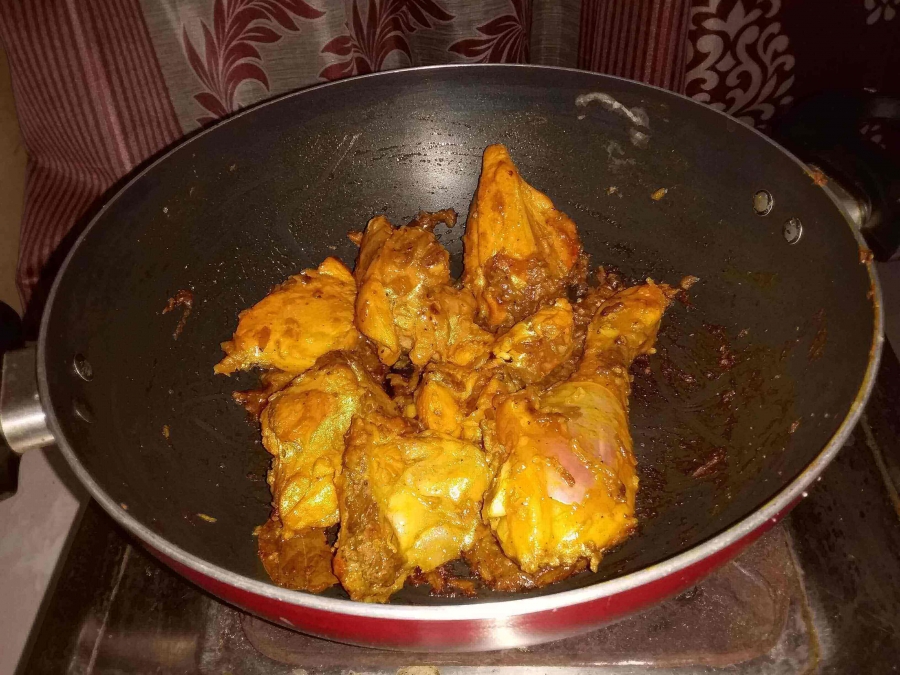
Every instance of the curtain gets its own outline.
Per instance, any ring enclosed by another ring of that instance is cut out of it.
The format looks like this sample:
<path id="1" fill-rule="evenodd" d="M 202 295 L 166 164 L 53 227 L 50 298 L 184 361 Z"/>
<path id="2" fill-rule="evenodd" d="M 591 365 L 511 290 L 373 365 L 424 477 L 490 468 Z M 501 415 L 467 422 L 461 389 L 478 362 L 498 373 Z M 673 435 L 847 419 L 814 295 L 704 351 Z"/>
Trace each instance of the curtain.
<path id="1" fill-rule="evenodd" d="M 765 129 L 799 96 L 834 87 L 869 87 L 900 95 L 900 0 L 835 0 L 825 11 L 817 0 L 687 0 L 334 0 L 12 0 L 0 4 L 0 35 L 8 52 L 23 139 L 29 153 L 17 282 L 24 302 L 39 302 L 77 228 L 89 218 L 102 195 L 139 164 L 192 131 L 254 103 L 304 86 L 375 71 L 441 63 L 533 63 L 573 67 L 626 77 L 681 92 Z M 887 129 L 861 129 L 874 143 L 888 143 Z"/>

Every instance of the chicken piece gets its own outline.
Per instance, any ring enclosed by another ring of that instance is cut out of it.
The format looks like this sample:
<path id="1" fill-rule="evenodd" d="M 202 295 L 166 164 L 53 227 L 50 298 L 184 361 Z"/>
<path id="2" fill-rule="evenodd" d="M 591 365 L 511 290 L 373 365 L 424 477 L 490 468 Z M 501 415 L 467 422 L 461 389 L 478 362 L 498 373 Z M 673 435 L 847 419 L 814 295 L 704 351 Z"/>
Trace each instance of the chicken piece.
<path id="1" fill-rule="evenodd" d="M 358 244 L 360 249 L 354 271 L 354 275 L 358 283 L 361 282 L 373 260 L 385 243 L 394 232 L 393 226 L 385 216 L 379 215 L 370 220 L 364 233 L 355 233 L 359 238 Z M 436 226 L 442 223 L 452 228 L 456 223 L 457 215 L 453 209 L 445 209 L 435 212 L 428 212 L 422 211 L 406 226 L 420 229 L 429 232 L 433 232 Z"/>
<path id="2" fill-rule="evenodd" d="M 452 364 L 431 364 L 425 371 L 421 385 L 416 392 L 416 415 L 425 428 L 442 432 L 477 443 L 482 441 L 481 421 L 491 414 L 495 395 L 514 393 L 527 384 L 540 380 L 566 360 L 575 346 L 573 339 L 574 323 L 572 307 L 566 300 L 558 300 L 555 304 L 516 324 L 506 333 L 496 339 L 491 350 L 494 358 L 483 364 L 477 361 L 468 367 L 456 366 Z"/>
<path id="3" fill-rule="evenodd" d="M 417 348 L 410 352 L 410 360 L 417 365 L 424 365 L 432 360 L 445 362 L 463 366 L 472 366 L 487 354 L 494 339 L 493 335 L 480 327 L 475 321 L 477 306 L 474 296 L 469 291 L 446 286 L 431 294 L 432 305 L 423 317 L 423 323 L 417 328 Z"/>
<path id="4" fill-rule="evenodd" d="M 479 379 L 479 371 L 463 367 L 442 365 L 429 368 L 424 374 L 421 384 L 414 392 L 415 416 L 426 429 L 448 434 L 457 438 L 464 438 L 463 425 L 467 414 L 466 405 Z"/>
<path id="5" fill-rule="evenodd" d="M 369 221 L 359 243 L 359 250 L 353 274 L 358 285 L 362 285 L 364 279 L 370 266 L 384 245 L 393 234 L 395 228 L 385 216 L 379 215 Z"/>
<path id="6" fill-rule="evenodd" d="M 662 316 L 669 302 L 667 288 L 650 283 L 619 292 L 603 303 L 589 325 L 582 361 L 572 377 L 541 394 L 529 389 L 506 398 L 497 409 L 493 442 L 503 448 L 506 456 L 485 499 L 484 515 L 504 550 L 528 575 L 587 559 L 595 571 L 604 551 L 629 536 L 635 527 L 634 503 L 638 482 L 628 423 L 629 365 L 639 355 L 651 352 Z"/>
<path id="7" fill-rule="evenodd" d="M 578 265 L 582 251 L 575 224 L 567 215 L 555 209 L 549 198 L 525 182 L 514 165 L 506 148 L 501 145 L 491 145 L 484 152 L 480 179 L 466 225 L 463 286 L 473 292 L 478 304 L 478 322 L 491 331 L 507 329 L 548 302 L 563 295 L 573 273 L 583 270 L 583 265 Z"/>
<path id="8" fill-rule="evenodd" d="M 226 355 L 215 367 L 215 373 L 230 374 L 237 370 L 247 370 L 255 366 L 278 369 L 294 375 L 299 374 L 311 367 L 319 357 L 333 350 L 350 350 L 357 346 L 360 336 L 354 324 L 354 309 L 356 294 L 356 285 L 350 271 L 336 258 L 328 258 L 315 270 L 307 270 L 290 278 L 251 308 L 241 312 L 237 329 L 231 341 L 223 342 L 221 346 Z"/>
<path id="9" fill-rule="evenodd" d="M 626 287 L 621 275 L 616 272 L 606 270 L 600 266 L 597 271 L 596 276 L 597 284 L 591 287 L 586 283 L 577 290 L 578 300 L 572 305 L 574 324 L 573 339 L 574 347 L 564 361 L 535 385 L 538 389 L 545 390 L 568 379 L 573 375 L 581 361 L 583 355 L 588 327 L 600 305 L 613 295 Z"/>
<path id="10" fill-rule="evenodd" d="M 261 372 L 258 386 L 254 389 L 232 392 L 232 398 L 248 412 L 254 419 L 259 420 L 261 414 L 273 394 L 281 390 L 297 377 L 297 375 L 274 369 Z M 379 360 L 373 343 L 363 336 L 358 346 L 353 352 L 355 363 L 362 365 L 369 374 L 379 383 L 384 383 L 389 370 Z"/>
<path id="11" fill-rule="evenodd" d="M 393 404 L 387 395 L 373 379 L 355 354 L 337 352 L 323 357 L 316 366 L 293 381 L 288 387 L 273 395 L 261 416 L 262 438 L 264 446 L 274 457 L 268 477 L 275 507 L 286 537 L 308 528 L 326 528 L 339 522 L 339 514 L 335 478 L 341 472 L 341 459 L 345 445 L 345 436 L 355 415 L 365 415 L 377 410 L 393 411 Z"/>
<path id="12" fill-rule="evenodd" d="M 476 445 L 433 431 L 416 432 L 411 422 L 401 417 L 372 415 L 355 419 L 351 428 L 344 457 L 344 470 L 338 480 L 340 498 L 341 524 L 333 570 L 352 599 L 370 602 L 386 602 L 416 568 L 426 573 L 456 558 L 472 545 L 480 517 L 482 498 L 490 478 L 483 454 Z"/>
<path id="13" fill-rule="evenodd" d="M 316 593 L 320 592 L 338 583 L 332 571 L 333 549 L 327 542 L 324 530 L 320 528 L 302 530 L 286 538 L 277 520 L 273 518 L 258 529 L 258 550 L 261 561 L 273 582 L 282 587 Z"/>
<path id="14" fill-rule="evenodd" d="M 506 556 L 490 528 L 484 525 L 479 525 L 474 545 L 462 555 L 471 570 L 489 589 L 505 592 L 515 592 L 543 587 L 569 577 L 586 569 L 587 562 L 584 558 L 572 564 L 549 568 L 533 575 L 525 573 L 518 565 Z"/>
<path id="15" fill-rule="evenodd" d="M 454 288 L 450 283 L 449 253 L 439 244 L 432 231 L 434 223 L 433 214 L 422 214 L 418 220 L 405 227 L 394 229 L 382 215 L 370 220 L 362 239 L 355 273 L 359 284 L 359 293 L 356 303 L 356 318 L 360 331 L 376 343 L 383 363 L 392 367 L 402 355 L 408 355 L 413 364 L 421 366 L 432 360 L 448 361 L 462 365 L 470 362 L 488 349 L 492 337 L 475 324 L 476 302 L 471 293 Z"/>
<path id="16" fill-rule="evenodd" d="M 526 319 L 517 323 L 506 333 L 499 337 L 492 348 L 492 354 L 527 384 L 539 381 L 567 359 L 575 347 L 574 336 L 575 325 L 572 305 L 566 299 L 559 299 L 554 304 L 540 310 Z"/>
<path id="17" fill-rule="evenodd" d="M 525 384 L 507 368 L 498 364 L 489 364 L 476 368 L 443 364 L 432 364 L 423 374 L 422 383 L 415 392 L 416 417 L 425 428 L 477 443 L 482 441 L 481 423 L 487 415 L 492 414 L 492 407 L 495 396 L 510 394 L 521 389 Z"/>

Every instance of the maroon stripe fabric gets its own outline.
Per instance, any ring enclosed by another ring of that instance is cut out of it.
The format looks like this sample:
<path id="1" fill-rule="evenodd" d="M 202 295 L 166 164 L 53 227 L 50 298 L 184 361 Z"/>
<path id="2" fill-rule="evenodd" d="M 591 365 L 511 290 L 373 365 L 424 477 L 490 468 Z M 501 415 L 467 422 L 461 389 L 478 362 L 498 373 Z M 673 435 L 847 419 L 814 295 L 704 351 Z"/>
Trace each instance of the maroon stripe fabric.
<path id="1" fill-rule="evenodd" d="M 680 92 L 684 85 L 684 63 L 690 5 L 690 0 L 583 0 L 581 7 L 581 19 L 577 67 L 638 80 Z"/>
<path id="2" fill-rule="evenodd" d="M 23 139 L 31 158 L 28 165 L 17 282 L 24 302 L 28 304 L 45 264 L 62 239 L 110 185 L 141 162 L 184 134 L 178 121 L 137 0 L 20 0 L 0 4 L 0 33 L 8 53 Z"/>

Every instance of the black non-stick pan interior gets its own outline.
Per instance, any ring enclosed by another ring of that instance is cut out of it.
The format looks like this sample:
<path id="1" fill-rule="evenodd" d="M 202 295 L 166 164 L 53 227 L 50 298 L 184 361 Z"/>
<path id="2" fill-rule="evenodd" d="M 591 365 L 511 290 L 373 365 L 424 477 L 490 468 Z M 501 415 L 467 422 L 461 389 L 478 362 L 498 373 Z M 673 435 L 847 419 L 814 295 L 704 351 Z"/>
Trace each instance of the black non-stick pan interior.
<path id="1" fill-rule="evenodd" d="M 614 265 L 633 281 L 649 277 L 674 284 L 687 274 L 699 277 L 687 303 L 677 303 L 666 316 L 657 354 L 635 368 L 632 422 L 640 468 L 639 533 L 606 558 L 597 574 L 585 574 L 541 592 L 583 585 L 652 565 L 709 538 L 755 510 L 801 472 L 831 438 L 854 401 L 866 367 L 875 326 L 869 279 L 850 228 L 828 196 L 796 162 L 756 133 L 719 113 L 660 90 L 590 73 L 523 67 L 445 68 L 390 73 L 329 85 L 261 106 L 191 140 L 140 176 L 101 213 L 64 272 L 46 324 L 44 357 L 53 412 L 79 460 L 116 504 L 171 543 L 228 570 L 265 581 L 252 531 L 268 517 L 267 459 L 256 428 L 231 398 L 231 391 L 252 387 L 257 376 L 217 377 L 212 370 L 241 310 L 257 302 L 275 283 L 332 255 L 352 265 L 356 250 L 346 234 L 381 212 L 400 225 L 420 211 L 452 207 L 465 216 L 477 182 L 481 151 L 490 143 L 506 143 L 524 176 L 574 219 L 594 264 Z M 172 335 L 182 312 L 162 313 L 168 299 L 184 288 L 193 292 L 194 306 L 177 341 Z M 438 230 L 442 242 L 459 261 L 462 228 Z M 754 212 L 753 194 L 769 190 L 775 206 L 767 216 Z M 93 378 L 85 382 L 70 367 L 77 353 L 91 362 Z M 789 218 L 801 219 L 801 241 L 789 245 L 782 230 Z M 396 602 L 451 602 L 405 590 Z"/>

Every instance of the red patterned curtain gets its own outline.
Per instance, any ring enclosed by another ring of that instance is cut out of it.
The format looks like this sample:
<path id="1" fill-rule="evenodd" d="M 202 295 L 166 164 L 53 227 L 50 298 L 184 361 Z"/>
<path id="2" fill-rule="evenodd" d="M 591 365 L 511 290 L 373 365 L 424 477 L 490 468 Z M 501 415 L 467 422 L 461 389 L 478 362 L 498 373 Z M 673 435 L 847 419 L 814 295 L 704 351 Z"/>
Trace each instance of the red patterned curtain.
<path id="1" fill-rule="evenodd" d="M 766 127 L 798 97 L 820 89 L 845 86 L 874 88 L 900 96 L 900 0 L 836 0 L 824 11 L 812 0 L 644 0 L 300 0 L 18 0 L 0 3 L 0 34 L 9 56 L 21 127 L 29 156 L 18 278 L 22 299 L 28 302 L 43 277 L 51 277 L 55 266 L 47 264 L 71 229 L 86 219 L 100 195 L 139 163 L 198 127 L 266 98 L 315 83 L 380 70 L 450 62 L 515 62 L 567 66 L 620 75 L 685 93 L 758 126 Z M 874 143 L 885 143 L 885 129 L 864 129 Z"/>
<path id="2" fill-rule="evenodd" d="M 602 2 L 584 2 L 582 6 L 579 39 L 578 68 L 634 79 L 679 92 L 683 90 L 685 57 L 690 2 L 641 0 L 609 0 Z"/>

